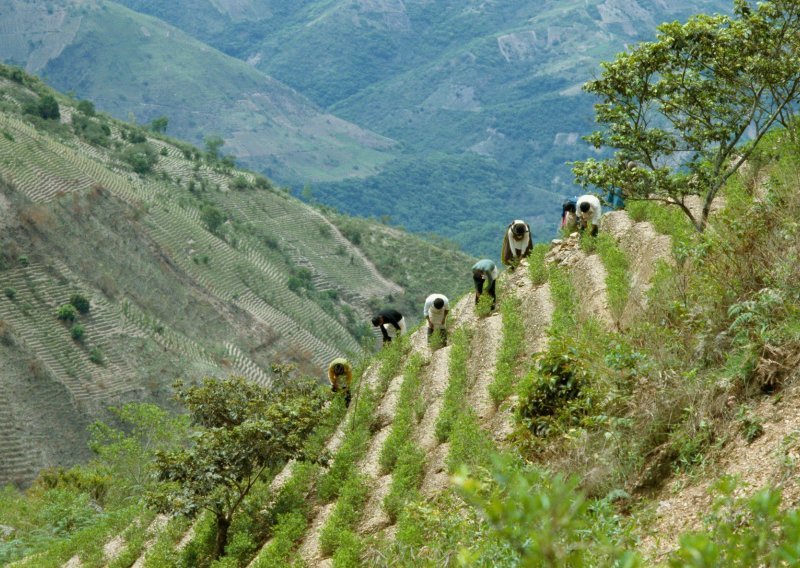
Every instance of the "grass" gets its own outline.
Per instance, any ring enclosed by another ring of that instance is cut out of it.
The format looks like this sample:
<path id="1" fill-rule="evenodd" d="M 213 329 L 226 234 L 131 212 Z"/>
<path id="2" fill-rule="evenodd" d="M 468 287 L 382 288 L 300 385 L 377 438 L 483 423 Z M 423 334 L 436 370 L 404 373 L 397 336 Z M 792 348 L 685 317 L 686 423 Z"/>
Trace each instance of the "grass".
<path id="1" fill-rule="evenodd" d="M 466 395 L 468 379 L 467 372 L 467 364 L 470 348 L 471 332 L 462 326 L 452 334 L 449 364 L 449 380 L 448 385 L 444 393 L 442 407 L 436 421 L 435 427 L 436 437 L 440 443 L 447 441 L 450 435 L 453 425 L 463 406 L 463 402 Z"/>
<path id="2" fill-rule="evenodd" d="M 591 247 L 600 257 L 606 270 L 606 285 L 609 308 L 613 317 L 619 321 L 627 304 L 630 291 L 629 261 L 625 253 L 621 250 L 612 236 L 607 233 L 599 233 L 595 238 L 585 234 L 581 241 L 581 246 L 585 249 L 584 242 L 590 239 Z"/>
<path id="3" fill-rule="evenodd" d="M 489 387 L 489 393 L 496 407 L 512 393 L 517 380 L 517 371 L 520 355 L 525 347 L 524 327 L 520 311 L 520 301 L 515 298 L 504 298 L 500 306 L 503 322 L 503 335 L 493 380 Z"/>
<path id="4" fill-rule="evenodd" d="M 667 206 L 651 201 L 629 201 L 626 205 L 626 209 L 630 217 L 636 222 L 649 221 L 659 233 L 668 235 L 672 238 L 673 250 L 678 258 L 684 258 L 697 233 L 687 216 L 681 210 L 674 206 Z"/>
<path id="5" fill-rule="evenodd" d="M 398 452 L 398 458 L 393 473 L 391 488 L 384 500 L 384 506 L 392 523 L 396 521 L 405 504 L 418 498 L 418 490 L 423 480 L 426 455 L 413 441 L 407 441 Z"/>
<path id="6" fill-rule="evenodd" d="M 160 531 L 154 544 L 145 555 L 144 564 L 145 568 L 166 568 L 178 565 L 180 554 L 176 549 L 176 545 L 190 527 L 190 520 L 184 517 L 173 517 L 168 522 L 166 526 Z"/>
<path id="7" fill-rule="evenodd" d="M 377 395 L 370 388 L 362 387 L 357 407 L 347 427 L 344 441 L 336 453 L 333 463 L 320 480 L 317 489 L 317 495 L 323 502 L 328 502 L 338 497 L 342 488 L 349 478 L 354 474 L 357 463 L 365 454 L 371 434 L 371 428 L 377 403 Z"/>
<path id="8" fill-rule="evenodd" d="M 427 364 L 426 360 L 420 353 L 415 353 L 410 358 L 406 366 L 397 404 L 397 410 L 392 425 L 392 429 L 381 450 L 379 461 L 382 471 L 387 474 L 393 470 L 397 462 L 400 451 L 405 441 L 409 439 L 414 426 L 417 401 L 421 399 L 421 371 L 423 366 Z"/>
<path id="9" fill-rule="evenodd" d="M 538 286 L 547 282 L 549 277 L 549 272 L 548 267 L 544 260 L 546 255 L 550 249 L 549 245 L 544 243 L 537 243 L 532 249 L 528 259 L 529 267 L 529 278 L 534 286 Z"/>
<path id="10" fill-rule="evenodd" d="M 58 541 L 43 541 L 44 549 L 26 551 L 26 556 L 29 560 L 24 560 L 18 565 L 23 566 L 36 566 L 36 568 L 59 568 L 73 556 L 78 554 L 84 566 L 99 566 L 104 564 L 103 549 L 98 543 L 108 541 L 111 536 L 122 532 L 142 511 L 141 506 L 135 505 L 112 512 L 101 516 L 92 524 L 71 534 L 68 538 Z"/>
<path id="11" fill-rule="evenodd" d="M 107 564 L 107 568 L 128 568 L 137 560 L 141 553 L 147 539 L 151 537 L 148 533 L 149 525 L 155 516 L 153 512 L 148 512 L 138 518 L 122 535 L 125 544 L 124 549 L 118 556 Z"/>
<path id="12" fill-rule="evenodd" d="M 549 333 L 550 337 L 562 334 L 570 334 L 577 324 L 575 312 L 575 293 L 568 273 L 565 269 L 558 267 L 551 267 L 549 270 L 550 292 L 554 307 Z"/>

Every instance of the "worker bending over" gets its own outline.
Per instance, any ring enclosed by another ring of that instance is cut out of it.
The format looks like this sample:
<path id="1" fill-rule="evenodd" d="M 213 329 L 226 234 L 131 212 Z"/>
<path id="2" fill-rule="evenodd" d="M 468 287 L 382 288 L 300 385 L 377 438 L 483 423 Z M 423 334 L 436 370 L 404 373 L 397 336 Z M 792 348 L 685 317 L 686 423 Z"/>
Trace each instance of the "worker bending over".
<path id="1" fill-rule="evenodd" d="M 475 303 L 478 304 L 481 295 L 486 291 L 492 299 L 491 309 L 494 310 L 496 307 L 496 280 L 498 276 L 498 270 L 494 262 L 489 259 L 482 259 L 473 265 L 472 270 L 475 289 Z"/>
<path id="2" fill-rule="evenodd" d="M 514 220 L 508 227 L 504 236 L 501 254 L 501 262 L 512 270 L 518 265 L 522 258 L 527 257 L 530 253 L 532 249 L 532 243 L 530 227 L 524 220 Z"/>
<path id="3" fill-rule="evenodd" d="M 591 227 L 591 235 L 595 236 L 598 234 L 602 212 L 600 201 L 596 196 L 587 194 L 578 198 L 576 205 L 576 213 L 578 226 L 581 232 Z"/>
<path id="4" fill-rule="evenodd" d="M 336 358 L 330 364 L 328 368 L 328 376 L 331 386 L 331 390 L 335 393 L 344 392 L 346 406 L 349 406 L 351 398 L 350 387 L 352 379 L 352 368 L 349 362 L 343 358 Z"/>
<path id="5" fill-rule="evenodd" d="M 442 345 L 445 345 L 447 341 L 447 317 L 449 313 L 449 302 L 446 296 L 439 294 L 431 294 L 426 299 L 424 306 L 424 314 L 427 324 L 427 329 L 428 341 L 430 342 L 435 331 L 442 339 Z"/>
<path id="6" fill-rule="evenodd" d="M 388 308 L 380 311 L 371 321 L 373 326 L 379 327 L 382 334 L 384 347 L 391 342 L 395 335 L 406 334 L 406 326 L 405 321 L 401 313 L 396 310 Z"/>

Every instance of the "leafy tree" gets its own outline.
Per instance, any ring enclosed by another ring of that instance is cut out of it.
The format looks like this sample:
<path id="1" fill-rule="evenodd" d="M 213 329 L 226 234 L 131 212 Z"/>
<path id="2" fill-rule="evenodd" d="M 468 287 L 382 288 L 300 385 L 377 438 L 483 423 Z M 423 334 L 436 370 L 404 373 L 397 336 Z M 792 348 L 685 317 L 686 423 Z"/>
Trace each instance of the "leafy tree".
<path id="1" fill-rule="evenodd" d="M 162 116 L 151 121 L 150 127 L 153 132 L 164 133 L 166 132 L 168 125 L 168 117 Z"/>
<path id="2" fill-rule="evenodd" d="M 211 161 L 216 161 L 220 158 L 219 152 L 222 147 L 225 143 L 221 137 L 216 135 L 205 137 L 204 142 L 206 150 L 206 154 L 210 162 Z"/>
<path id="3" fill-rule="evenodd" d="M 601 160 L 591 159 L 572 165 L 577 181 L 584 186 L 593 185 L 608 191 L 621 188 L 629 199 L 660 201 L 680 207 L 700 232 L 704 230 L 713 200 L 724 183 L 745 162 L 764 135 L 776 122 L 785 119 L 800 95 L 800 4 L 793 0 L 770 0 L 753 7 L 745 0 L 735 0 L 734 15 L 697 15 L 684 24 L 677 22 L 661 24 L 656 41 L 643 43 L 605 64 L 599 78 L 585 84 L 585 90 L 601 98 L 595 106 L 596 120 L 607 127 L 585 138 L 595 147 L 615 150 L 612 158 Z M 697 195 L 704 200 L 699 216 L 686 206 L 686 196 Z"/>
<path id="4" fill-rule="evenodd" d="M 238 376 L 223 380 L 207 378 L 199 385 L 187 387 L 179 381 L 176 385 L 176 398 L 186 406 L 192 423 L 197 429 L 193 445 L 187 449 L 157 453 L 156 466 L 160 483 L 157 489 L 149 494 L 149 501 L 160 511 L 191 515 L 205 509 L 213 514 L 216 522 L 216 534 L 213 559 L 224 553 L 228 538 L 228 531 L 236 513 L 260 476 L 267 470 L 276 469 L 289 460 L 302 457 L 305 438 L 320 419 L 327 393 L 314 381 L 299 379 L 285 384 L 282 388 L 270 391 Z"/>
<path id="5" fill-rule="evenodd" d="M 94 116 L 96 113 L 95 106 L 93 102 L 88 100 L 82 100 L 78 102 L 77 109 L 80 112 L 88 116 Z"/>
<path id="6" fill-rule="evenodd" d="M 201 210 L 200 214 L 201 220 L 207 227 L 210 232 L 216 233 L 221 225 L 225 222 L 225 218 L 222 212 L 212 205 L 204 205 Z"/>
<path id="7" fill-rule="evenodd" d="M 111 426 L 102 422 L 96 422 L 89 427 L 90 440 L 89 446 L 96 456 L 94 462 L 104 470 L 108 471 L 114 479 L 113 489 L 121 499 L 139 499 L 145 491 L 153 485 L 153 460 L 157 450 L 173 450 L 185 443 L 189 432 L 189 421 L 186 415 L 176 416 L 153 404 L 141 403 L 128 403 L 121 407 L 111 407 L 110 410 L 120 423 L 120 427 Z"/>
<path id="8" fill-rule="evenodd" d="M 69 303 L 80 313 L 85 314 L 89 312 L 91 307 L 90 300 L 80 293 L 75 294 L 71 295 Z"/>
<path id="9" fill-rule="evenodd" d="M 58 103 L 53 95 L 47 94 L 41 97 L 38 103 L 38 113 L 42 118 L 50 120 L 58 120 L 60 117 L 60 112 Z"/>

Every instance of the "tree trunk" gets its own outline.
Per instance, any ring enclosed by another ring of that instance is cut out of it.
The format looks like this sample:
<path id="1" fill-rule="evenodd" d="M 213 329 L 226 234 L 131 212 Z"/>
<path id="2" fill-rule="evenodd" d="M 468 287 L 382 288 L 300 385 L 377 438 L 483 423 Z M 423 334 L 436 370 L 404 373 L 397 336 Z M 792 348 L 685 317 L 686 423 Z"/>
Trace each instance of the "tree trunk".
<path id="1" fill-rule="evenodd" d="M 216 534 L 215 545 L 213 553 L 212 560 L 216 560 L 223 555 L 227 544 L 228 533 L 231 522 L 228 518 L 222 515 L 216 515 Z"/>

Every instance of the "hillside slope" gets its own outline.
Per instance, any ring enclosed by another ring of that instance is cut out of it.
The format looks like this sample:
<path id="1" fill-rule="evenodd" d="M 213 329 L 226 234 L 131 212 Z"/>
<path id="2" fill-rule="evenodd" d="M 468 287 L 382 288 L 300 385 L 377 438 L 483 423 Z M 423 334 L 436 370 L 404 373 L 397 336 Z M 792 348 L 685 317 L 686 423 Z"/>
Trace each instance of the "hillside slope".
<path id="1" fill-rule="evenodd" d="M 272 384 L 272 364 L 296 364 L 304 372 L 318 374 L 331 358 L 344 354 L 360 357 L 362 340 L 374 337 L 367 320 L 373 307 L 389 297 L 403 298 L 406 289 L 380 273 L 362 251 L 316 210 L 279 191 L 264 178 L 204 160 L 198 150 L 99 115 L 83 114 L 71 100 L 61 98 L 60 121 L 46 120 L 22 112 L 51 92 L 34 79 L 2 66 L 0 76 L 0 221 L 3 245 L 0 263 L 0 362 L 5 426 L 2 434 L 0 484 L 29 482 L 43 466 L 74 463 L 87 457 L 85 425 L 96 419 L 109 419 L 105 408 L 127 401 L 153 400 L 169 405 L 169 384 L 177 377 L 240 374 L 264 385 Z M 90 301 L 89 312 L 77 316 L 76 323 L 59 320 L 55 312 L 77 293 Z M 444 263 L 439 269 L 451 274 L 469 258 L 443 250 Z M 138 175 L 130 165 L 146 154 L 153 163 L 149 170 Z M 417 239 L 398 234 L 399 242 L 415 251 Z M 408 289 L 413 297 L 428 285 L 422 278 Z M 466 285 L 452 280 L 453 291 Z M 425 244 L 427 251 L 439 251 L 435 245 Z"/>
<path id="2" fill-rule="evenodd" d="M 234 525 L 225 562 L 251 566 L 456 566 L 458 557 L 482 565 L 537 565 L 552 557 L 582 565 L 612 565 L 623 558 L 633 565 L 697 565 L 702 552 L 722 558 L 757 558 L 796 549 L 796 533 L 778 527 L 780 494 L 756 490 L 782 488 L 784 509 L 797 507 L 798 397 L 796 383 L 800 337 L 796 305 L 796 250 L 775 254 L 771 246 L 797 233 L 796 150 L 781 157 L 758 155 L 755 163 L 729 184 L 713 213 L 708 233 L 696 234 L 680 211 L 646 203 L 628 203 L 628 210 L 605 214 L 598 238 L 571 236 L 535 248 L 529 260 L 499 278 L 500 313 L 482 312 L 470 293 L 453 303 L 447 345 L 429 344 L 423 327 L 385 349 L 358 374 L 351 408 L 320 428 L 311 455 L 332 458 L 291 464 L 266 476 Z M 97 526 L 90 546 L 76 538 L 23 561 L 19 565 L 111 565 L 125 557 L 142 567 L 206 562 L 213 539 L 213 519 L 202 515 L 193 521 L 162 518 L 163 535 L 144 537 L 152 515 L 141 508 L 123 524 Z M 752 331 L 760 332 L 763 343 L 754 348 Z M 784 140 L 774 137 L 766 146 L 779 148 Z M 712 543 L 730 544 L 723 552 L 711 547 Z M 96 553 L 101 540 L 111 552 Z M 718 487 L 736 488 L 733 496 Z M 726 476 L 739 475 L 738 486 Z"/>
<path id="3" fill-rule="evenodd" d="M 99 108 L 119 118 L 146 123 L 162 115 L 169 118 L 169 133 L 198 145 L 208 136 L 222 136 L 225 141 L 224 152 L 234 154 L 243 164 L 282 181 L 302 185 L 311 181 L 328 181 L 375 174 L 391 156 L 394 142 L 321 110 L 300 93 L 262 73 L 243 62 L 227 56 L 160 21 L 104 0 L 12 2 L 1 5 L 0 60 L 24 67 L 29 72 L 40 75 L 57 88 L 94 101 Z"/>

